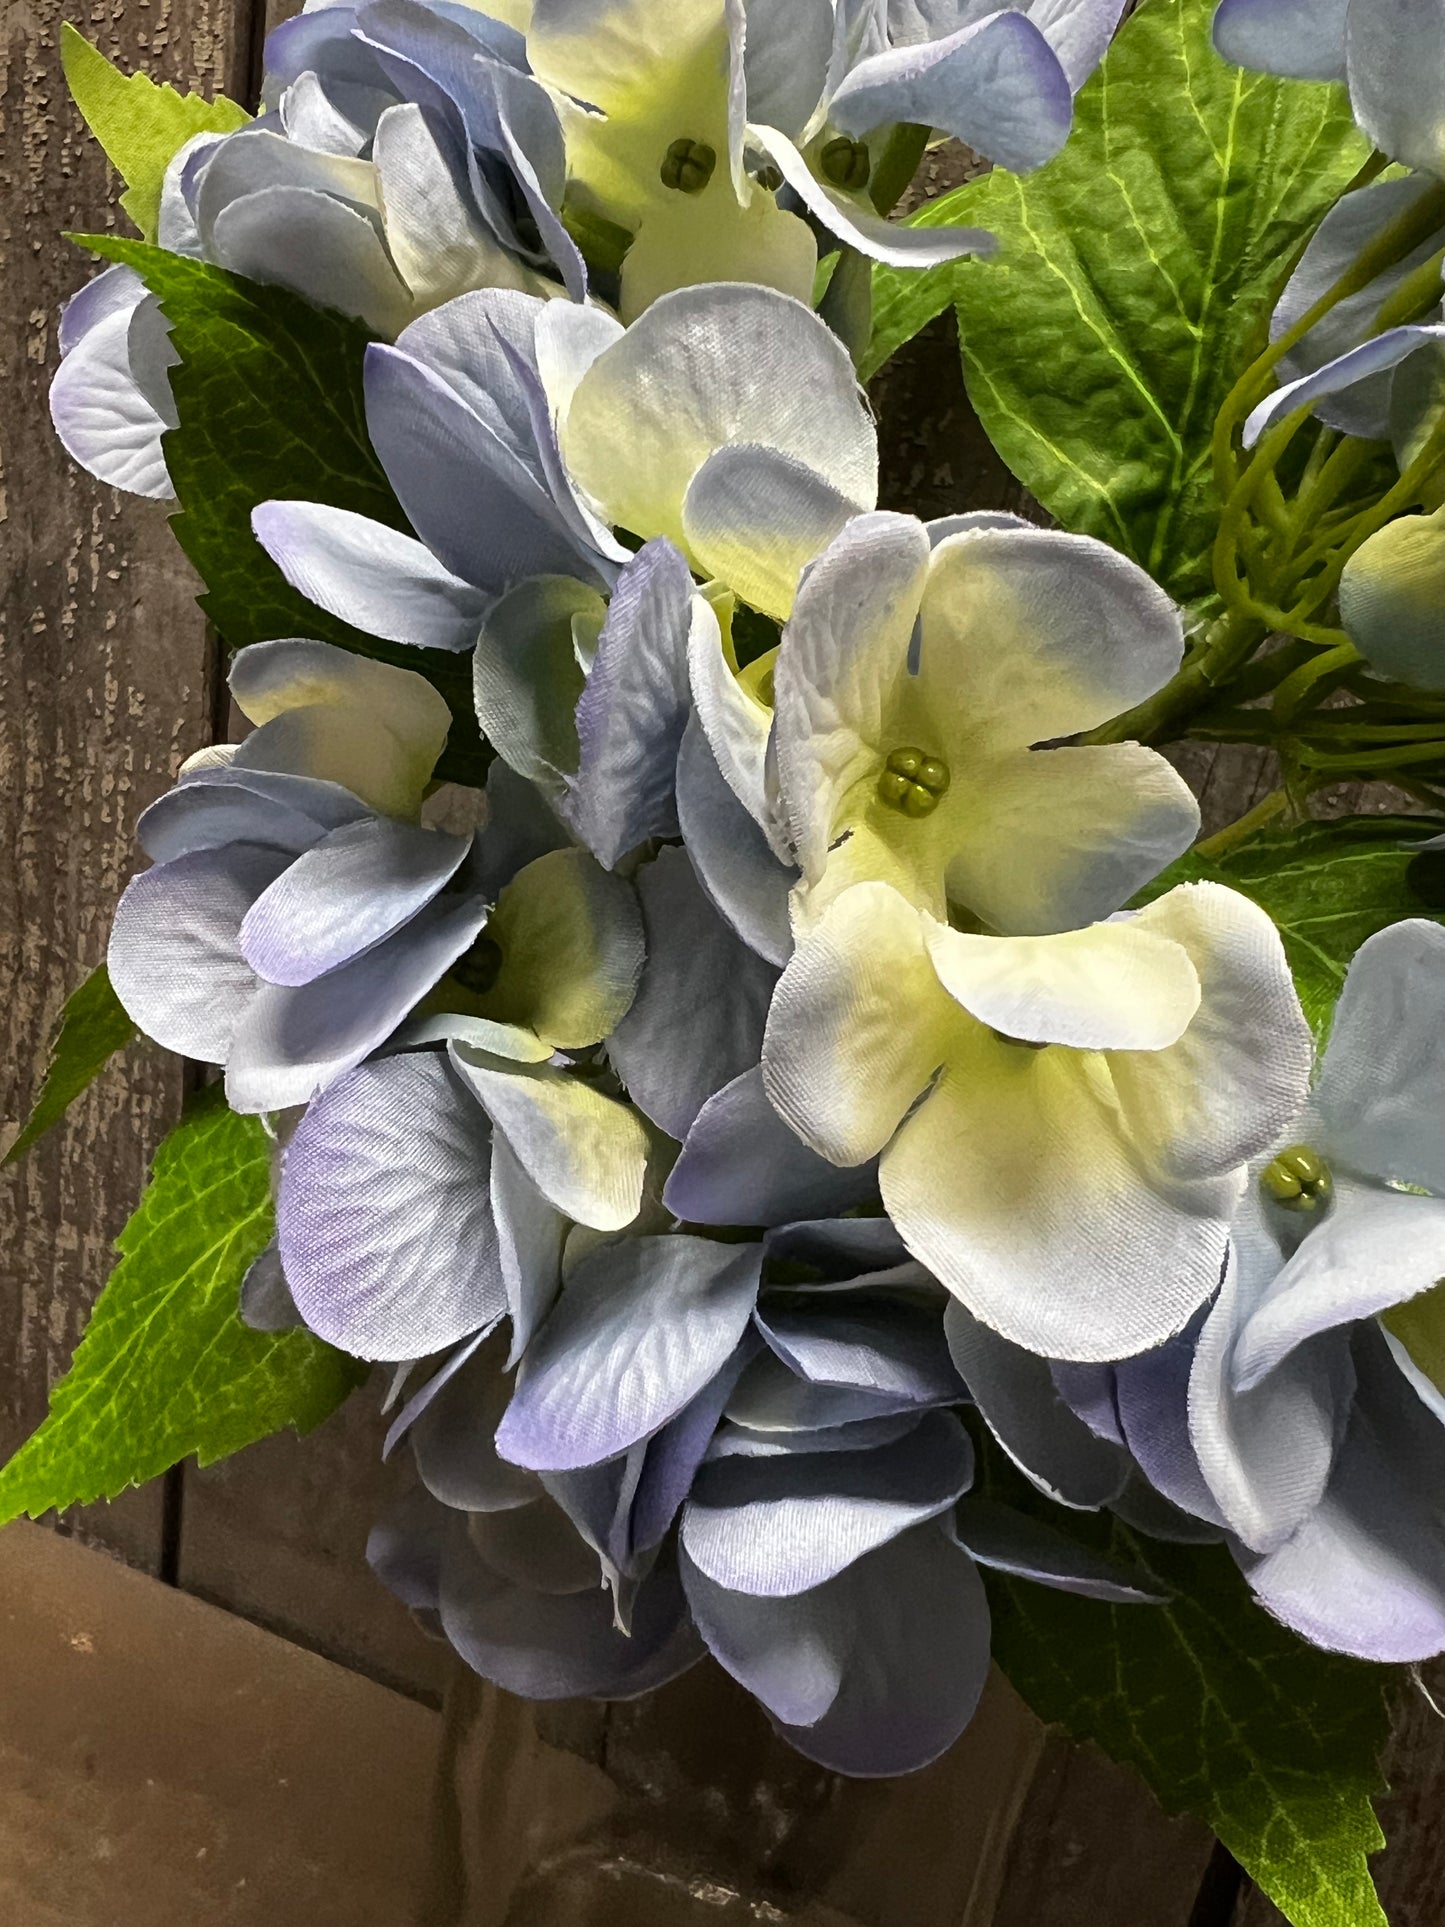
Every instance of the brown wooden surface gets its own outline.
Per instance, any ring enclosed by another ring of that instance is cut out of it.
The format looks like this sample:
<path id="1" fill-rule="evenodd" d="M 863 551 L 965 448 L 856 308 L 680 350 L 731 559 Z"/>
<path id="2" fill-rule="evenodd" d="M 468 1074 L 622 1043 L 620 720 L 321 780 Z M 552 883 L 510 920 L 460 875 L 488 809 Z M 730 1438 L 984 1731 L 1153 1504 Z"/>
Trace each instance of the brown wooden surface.
<path id="1" fill-rule="evenodd" d="M 193 584 L 158 507 L 115 495 L 73 470 L 51 435 L 45 407 L 59 304 L 85 271 L 57 230 L 115 225 L 112 189 L 100 151 L 83 136 L 59 76 L 56 0 L 31 0 L 7 13 L 0 90 L 0 261 L 6 324 L 0 346 L 7 404 L 0 418 L 0 527 L 6 578 L 0 650 L 0 812 L 0 983 L 6 1029 L 0 1077 L 0 1120 L 22 1115 L 55 1011 L 102 951 L 113 902 L 132 867 L 136 811 L 168 784 L 179 759 L 206 739 L 219 703 L 213 652 L 191 598 Z M 72 1516 L 69 1526 L 146 1569 L 415 1694 L 436 1694 L 442 1658 L 366 1573 L 360 1553 L 381 1486 L 377 1400 L 368 1391 L 307 1442 L 279 1437 L 203 1474 L 185 1469 L 164 1518 L 160 1486 Z M 110 1266 L 109 1243 L 136 1199 L 153 1146 L 179 1112 L 183 1075 L 163 1054 L 140 1046 L 93 1088 L 60 1131 L 0 1183 L 1 1450 L 8 1451 L 35 1425 Z M 1262 1927 L 1270 1912 L 1248 1897 L 1236 1908 L 1228 1879 L 1203 1883 L 1212 1843 L 1200 1826 L 1165 1819 L 1136 1779 L 1090 1751 L 1049 1740 L 1022 1801 L 992 1927 L 1227 1927 Z M 929 515 L 970 507 L 1020 506 L 1018 488 L 994 458 L 963 397 L 951 316 L 943 318 L 883 373 L 874 395 L 885 424 L 883 503 Z M 256 79 L 257 0 L 96 0 L 68 12 L 107 51 L 185 86 L 249 95 Z M 1402 1713 L 1387 1820 L 1395 1839 L 1381 1871 L 1396 1927 L 1434 1927 L 1445 1915 L 1437 1809 L 1445 1783 L 1445 1728 L 1418 1697 Z M 1212 828 L 1233 819 L 1269 785 L 1267 757 L 1194 748 L 1180 756 Z M 957 175 L 955 159 L 930 160 L 930 192 Z M 43 1915 L 0 1909 L 6 1927 L 48 1927 Z M 270 22 L 295 8 L 272 0 Z"/>
<path id="2" fill-rule="evenodd" d="M 0 1532 L 0 1632 L 6 1680 L 0 1699 L 0 1920 L 8 1927 L 432 1927 L 417 1912 L 428 1860 L 432 1782 L 441 1724 L 437 1713 L 53 1533 L 20 1522 Z"/>

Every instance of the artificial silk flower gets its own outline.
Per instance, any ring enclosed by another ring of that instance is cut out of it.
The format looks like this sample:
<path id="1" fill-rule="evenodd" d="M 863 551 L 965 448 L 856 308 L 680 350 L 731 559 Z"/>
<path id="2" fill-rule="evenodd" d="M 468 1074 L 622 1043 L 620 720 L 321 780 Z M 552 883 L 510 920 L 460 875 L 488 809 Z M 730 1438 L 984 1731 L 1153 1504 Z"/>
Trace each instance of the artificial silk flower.
<path id="1" fill-rule="evenodd" d="M 1361 945 L 1349 971 L 1310 1101 L 1258 1156 L 1232 1232 L 1229 1271 L 1195 1346 L 1188 1391 L 1189 1436 L 1215 1513 L 1235 1535 L 1241 1565 L 1262 1603 L 1313 1642 L 1380 1660 L 1416 1660 L 1445 1649 L 1445 1310 L 1439 1285 L 1445 1241 L 1445 1077 L 1440 998 L 1445 934 L 1436 924 L 1413 920 L 1392 926 Z"/>
<path id="2" fill-rule="evenodd" d="M 807 573 L 776 659 L 771 745 L 782 823 L 801 870 L 794 911 L 804 928 L 850 885 L 871 878 L 887 883 L 939 923 L 961 915 L 976 927 L 1022 936 L 1069 928 L 1111 913 L 1189 844 L 1198 827 L 1197 805 L 1184 782 L 1157 753 L 1133 744 L 1047 749 L 1034 746 L 1087 729 L 1155 692 L 1177 668 L 1183 648 L 1179 611 L 1137 566 L 1100 543 L 995 516 L 963 517 L 929 528 L 911 517 L 880 513 L 855 517 Z"/>
<path id="3" fill-rule="evenodd" d="M 877 492 L 877 431 L 846 351 L 826 326 L 801 303 L 771 289 L 717 284 L 667 294 L 594 356 L 561 405 L 558 432 L 562 456 L 574 481 L 606 523 L 642 538 L 666 536 L 700 576 L 717 580 L 755 608 L 777 618 L 788 614 L 800 573 L 850 517 L 873 506 Z"/>
<path id="4" fill-rule="evenodd" d="M 300 1103 L 379 1047 L 439 983 L 450 985 L 450 1007 L 484 1022 L 522 1029 L 537 1057 L 601 1041 L 628 1008 L 642 965 L 641 928 L 631 891 L 578 850 L 526 847 L 496 812 L 481 839 L 426 827 L 415 818 L 451 718 L 444 702 L 421 677 L 318 643 L 256 644 L 236 656 L 230 684 L 241 708 L 259 727 L 227 756 L 211 751 L 141 818 L 140 837 L 156 864 L 130 884 L 117 911 L 108 960 L 117 995 L 144 1031 L 190 1057 L 226 1065 L 228 1100 L 239 1111 L 272 1111 Z"/>
<path id="5" fill-rule="evenodd" d="M 107 485 L 152 498 L 169 499 L 174 493 L 165 462 L 162 437 L 178 423 L 167 371 L 177 360 L 159 304 L 133 269 L 118 265 L 101 272 L 64 305 L 57 335 L 61 358 L 49 391 L 50 416 L 58 437 L 72 459 Z"/>
<path id="6" fill-rule="evenodd" d="M 1298 1111 L 1308 1079 L 1310 1041 L 1276 929 L 1261 909 L 1219 885 L 1180 886 L 1136 914 L 1045 937 L 988 937 L 957 931 L 883 882 L 862 882 L 839 894 L 799 946 L 773 995 L 762 1059 L 767 1096 L 789 1126 L 828 1161 L 847 1167 L 879 1155 L 882 1200 L 907 1245 L 982 1323 L 1045 1358 L 1085 1360 L 1120 1358 L 1163 1342 L 1180 1329 L 1216 1287 L 1246 1166 Z"/>

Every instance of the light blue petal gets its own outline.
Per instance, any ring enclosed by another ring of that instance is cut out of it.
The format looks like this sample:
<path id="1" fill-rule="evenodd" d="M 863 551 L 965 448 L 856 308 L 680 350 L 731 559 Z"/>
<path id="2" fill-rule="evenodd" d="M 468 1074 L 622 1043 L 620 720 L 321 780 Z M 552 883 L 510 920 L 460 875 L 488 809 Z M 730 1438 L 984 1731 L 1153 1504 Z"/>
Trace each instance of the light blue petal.
<path id="1" fill-rule="evenodd" d="M 795 866 L 785 865 L 775 855 L 766 836 L 723 777 L 699 716 L 694 712 L 685 728 L 676 772 L 677 812 L 681 831 L 698 876 L 710 900 L 738 936 L 764 959 L 782 968 L 793 948 L 788 896 L 799 874 Z"/>
<path id="2" fill-rule="evenodd" d="M 298 775 L 219 765 L 184 773 L 176 787 L 147 808 L 137 821 L 137 838 L 152 860 L 163 863 L 196 850 L 217 849 L 231 842 L 255 843 L 298 856 L 328 832 L 372 814 L 356 796 L 337 783 Z"/>
<path id="3" fill-rule="evenodd" d="M 1360 1383 L 1354 1414 L 1327 1492 L 1293 1536 L 1264 1557 L 1236 1554 L 1253 1591 L 1268 1610 L 1312 1643 L 1381 1663 L 1412 1663 L 1445 1651 L 1445 1519 L 1440 1498 L 1445 1489 L 1445 1428 L 1411 1392 L 1375 1332 L 1365 1332 L 1355 1354 Z"/>
<path id="4" fill-rule="evenodd" d="M 947 1750 L 970 1720 L 988 1674 L 989 1614 L 983 1588 L 972 1560 L 938 1526 L 927 1523 L 852 1564 L 828 1585 L 786 1600 L 754 1598 L 716 1586 L 684 1558 L 684 1581 L 695 1618 L 715 1658 L 769 1708 L 785 1738 L 809 1759 L 840 1773 L 882 1777 L 916 1770 Z"/>
<path id="5" fill-rule="evenodd" d="M 298 857 L 252 905 L 240 929 L 241 953 L 258 976 L 271 983 L 292 986 L 306 984 L 369 950 L 401 928 L 442 890 L 466 858 L 470 840 L 386 818 L 368 817 L 329 833 Z"/>
<path id="6" fill-rule="evenodd" d="M 316 605 L 366 633 L 399 643 L 461 651 L 473 647 L 489 598 L 444 568 L 423 544 L 366 517 L 319 503 L 272 501 L 261 504 L 252 514 L 253 533 L 291 586 Z"/>
<path id="7" fill-rule="evenodd" d="M 1395 160 L 1439 177 L 1445 172 L 1445 131 L 1440 105 L 1445 96 L 1445 34 L 1439 5 L 1411 0 L 1371 0 L 1369 5 L 1351 5 L 1346 19 L 1346 68 L 1355 120 L 1377 148 Z"/>
<path id="8" fill-rule="evenodd" d="M 499 1253 L 512 1327 L 511 1349 L 506 1362 L 509 1369 L 517 1363 L 553 1304 L 560 1285 L 562 1251 L 567 1221 L 534 1185 L 504 1137 L 493 1139 L 490 1179 L 492 1212 L 499 1243 Z"/>
<path id="9" fill-rule="evenodd" d="M 734 1246 L 686 1236 L 638 1238 L 605 1245 L 584 1259 L 570 1274 L 562 1297 L 527 1351 L 520 1369 L 516 1394 L 498 1431 L 498 1448 L 505 1456 L 534 1470 L 568 1469 L 612 1458 L 674 1418 L 721 1369 L 741 1339 L 756 1299 L 762 1246 Z"/>
<path id="10" fill-rule="evenodd" d="M 773 1225 L 797 1219 L 829 1216 L 873 1199 L 877 1193 L 877 1163 L 847 1168 L 834 1167 L 802 1143 L 775 1113 L 763 1090 L 761 1068 L 753 1067 L 712 1096 L 698 1112 L 664 1189 L 664 1202 L 680 1219 L 700 1224 L 733 1225 L 744 1224 Z"/>
<path id="11" fill-rule="evenodd" d="M 493 1573 L 460 1533 L 449 1539 L 442 1572 L 440 1609 L 446 1634 L 464 1661 L 482 1676 L 525 1698 L 544 1700 L 578 1697 L 627 1698 L 658 1688 L 691 1666 L 701 1654 L 676 1574 L 664 1568 L 641 1586 L 633 1605 L 630 1634 L 615 1627 L 611 1595 L 600 1587 L 562 1595 L 527 1590 Z"/>
<path id="12" fill-rule="evenodd" d="M 311 1105 L 286 1150 L 278 1198 L 279 1245 L 286 1276 L 307 1325 L 321 1337 L 360 1358 L 397 1360 L 440 1350 L 499 1320 L 506 1308 L 486 1181 L 490 1134 L 486 1118 L 438 1054 L 415 1054 L 380 1060 L 341 1079 Z"/>
<path id="13" fill-rule="evenodd" d="M 681 1521 L 681 1543 L 691 1565 L 714 1583 L 733 1591 L 775 1598 L 796 1595 L 826 1583 L 859 1558 L 912 1527 L 949 1509 L 968 1487 L 973 1477 L 973 1449 L 960 1421 L 949 1413 L 933 1412 L 905 1436 L 873 1450 L 717 1460 L 701 1468 Z"/>
<path id="14" fill-rule="evenodd" d="M 969 1495 L 959 1500 L 950 1528 L 962 1547 L 981 1565 L 1061 1590 L 1116 1603 L 1159 1603 L 1168 1597 L 1167 1589 L 1145 1572 L 1125 1565 L 1072 1540 L 1048 1522 L 1021 1514 L 997 1502 Z"/>
<path id="15" fill-rule="evenodd" d="M 877 55 L 856 65 L 834 95 L 830 117 L 844 133 L 860 137 L 884 125 L 919 123 L 949 133 L 999 165 L 1019 173 L 1042 165 L 1062 148 L 1072 125 L 1072 89 L 1063 65 L 1040 29 L 1024 13 L 998 12 L 941 40 Z"/>
<path id="16" fill-rule="evenodd" d="M 285 1278 L 276 1241 L 273 1239 L 247 1269 L 241 1287 L 238 1314 L 243 1324 L 254 1330 L 264 1332 L 280 1332 L 300 1328 L 304 1323 Z"/>
<path id="17" fill-rule="evenodd" d="M 767 1344 L 795 1373 L 813 1384 L 856 1390 L 888 1402 L 892 1410 L 907 1405 L 917 1409 L 965 1401 L 967 1393 L 950 1357 L 938 1311 L 882 1292 L 840 1295 L 817 1303 L 769 1290 L 760 1305 L 756 1322 Z"/>
<path id="18" fill-rule="evenodd" d="M 1093 1433 L 1058 1396 L 1047 1361 L 1018 1346 L 975 1319 L 960 1303 L 950 1302 L 944 1319 L 952 1360 L 999 1444 L 1037 1487 L 1063 1504 L 1091 1510 L 1108 1503 L 1122 1490 L 1129 1472 L 1128 1454 Z"/>
<path id="19" fill-rule="evenodd" d="M 258 1113 L 307 1102 L 326 1084 L 376 1050 L 475 939 L 486 921 L 487 905 L 477 892 L 465 890 L 436 898 L 403 928 L 357 959 L 298 989 L 260 984 L 241 1019 L 227 1058 L 227 1095 L 233 1109 Z"/>
<path id="20" fill-rule="evenodd" d="M 240 926 L 253 901 L 285 870 L 291 858 L 283 851 L 239 843 L 190 853 L 141 873 L 128 885 L 115 914 L 108 949 L 108 971 L 117 996 L 138 1027 L 168 1049 L 200 1062 L 225 1062 L 238 1023 L 256 989 L 256 979 L 240 951 Z"/>
<path id="21" fill-rule="evenodd" d="M 1290 78 L 1327 81 L 1345 78 L 1345 29 L 1350 0 L 1221 0 L 1214 17 L 1214 44 L 1223 58 L 1237 65 Z"/>
<path id="22" fill-rule="evenodd" d="M 411 1430 L 412 1450 L 418 1473 L 430 1493 L 443 1504 L 467 1512 L 507 1510 L 529 1504 L 541 1496 L 537 1478 L 502 1459 L 495 1448 L 495 1430 L 511 1392 L 511 1380 L 503 1370 L 500 1332 L 469 1354 L 431 1399 Z"/>
<path id="23" fill-rule="evenodd" d="M 1429 343 L 1445 340 L 1445 324 L 1414 324 L 1390 329 L 1342 355 L 1318 371 L 1286 384 L 1254 409 L 1244 425 L 1244 446 L 1252 448 L 1266 431 L 1292 413 L 1350 389 L 1369 378 L 1396 367 L 1404 359 Z"/>
<path id="24" fill-rule="evenodd" d="M 608 1041 L 608 1054 L 635 1104 L 671 1137 L 682 1140 L 708 1097 L 759 1062 L 766 1016 L 778 971 L 740 941 L 712 907 L 684 850 L 670 846 L 636 874 L 647 948 L 647 960 L 634 1004 Z"/>
<path id="25" fill-rule="evenodd" d="M 694 586 L 686 562 L 670 542 L 661 537 L 646 544 L 619 575 L 575 715 L 580 757 L 568 793 L 567 817 L 580 839 L 608 870 L 645 839 L 676 835 L 675 768 L 691 704 L 687 663 Z"/>

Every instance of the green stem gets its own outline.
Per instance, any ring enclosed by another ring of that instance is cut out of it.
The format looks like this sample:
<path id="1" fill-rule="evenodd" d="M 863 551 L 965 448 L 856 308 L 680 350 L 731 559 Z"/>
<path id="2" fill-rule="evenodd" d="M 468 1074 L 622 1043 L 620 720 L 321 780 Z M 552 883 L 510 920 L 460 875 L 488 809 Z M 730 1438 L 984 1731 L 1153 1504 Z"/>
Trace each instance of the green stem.
<path id="1" fill-rule="evenodd" d="M 1292 809 L 1294 800 L 1284 787 L 1270 792 L 1244 815 L 1212 836 L 1201 841 L 1195 847 L 1196 854 L 1212 860 L 1226 855 L 1235 847 Z"/>
<path id="2" fill-rule="evenodd" d="M 1229 613 L 1214 623 L 1167 685 L 1148 700 L 1079 738 L 1081 743 L 1092 745 L 1137 741 L 1147 744 L 1180 739 L 1186 732 L 1187 720 L 1215 697 L 1217 686 L 1245 662 L 1266 634 L 1265 626 L 1252 618 Z"/>
<path id="3" fill-rule="evenodd" d="M 1288 724 L 1322 679 L 1353 666 L 1360 661 L 1358 653 L 1346 637 L 1337 646 L 1323 650 L 1313 661 L 1302 665 L 1283 679 L 1276 689 L 1272 705 L 1272 712 L 1279 725 Z"/>

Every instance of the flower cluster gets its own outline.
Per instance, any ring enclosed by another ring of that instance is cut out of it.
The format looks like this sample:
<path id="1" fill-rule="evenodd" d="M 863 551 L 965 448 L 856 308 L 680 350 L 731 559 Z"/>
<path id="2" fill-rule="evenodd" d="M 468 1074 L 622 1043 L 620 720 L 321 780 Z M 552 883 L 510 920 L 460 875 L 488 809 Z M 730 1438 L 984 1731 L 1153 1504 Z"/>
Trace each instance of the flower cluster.
<path id="1" fill-rule="evenodd" d="M 230 684 L 252 732 L 193 758 L 139 826 L 151 865 L 126 890 L 109 948 L 114 988 L 147 1034 L 223 1071 L 228 1102 L 275 1131 L 277 1240 L 247 1277 L 242 1313 L 396 1368 L 392 1437 L 415 1461 L 416 1487 L 372 1539 L 376 1570 L 483 1674 L 530 1696 L 639 1694 L 711 1652 L 808 1756 L 847 1773 L 896 1773 L 937 1756 L 970 1718 L 989 1664 L 983 1567 L 1141 1605 L 1158 1587 L 1075 1542 L 1066 1509 L 1113 1507 L 1146 1532 L 1226 1540 L 1263 1604 L 1319 1644 L 1395 1660 L 1445 1649 L 1445 1311 L 1441 929 L 1399 922 L 1359 950 L 1320 1066 L 1278 933 L 1262 907 L 1218 882 L 1157 883 L 1199 832 L 1196 801 L 1165 758 L 1139 743 L 1079 740 L 1169 685 L 1186 653 L 1182 612 L 1136 563 L 1097 540 L 986 512 L 924 522 L 879 508 L 877 433 L 847 344 L 857 262 L 932 263 L 988 243 L 977 232 L 889 225 L 877 187 L 939 129 L 1018 169 L 1054 154 L 1122 8 L 1113 0 L 992 9 L 964 0 L 533 0 L 498 19 L 444 0 L 314 6 L 271 35 L 261 119 L 183 147 L 165 174 L 158 243 L 364 321 L 366 431 L 410 532 L 324 502 L 277 498 L 254 508 L 254 536 L 294 591 L 390 659 L 296 638 L 242 648 Z M 1383 0 L 1324 8 L 1306 48 L 1296 7 L 1225 0 L 1220 47 L 1348 76 L 1362 121 L 1418 174 L 1361 188 L 1300 262 L 1277 323 L 1285 334 L 1377 223 L 1438 194 L 1438 90 Z M 70 305 L 52 408 L 66 446 L 105 480 L 166 494 L 167 322 L 134 271 L 114 268 Z M 1435 231 L 1296 344 L 1302 370 L 1254 426 L 1329 395 L 1356 435 L 1435 433 L 1379 385 L 1383 348 L 1347 345 L 1440 250 Z M 1390 524 L 1386 588 L 1363 547 L 1344 588 L 1345 621 L 1413 662 L 1440 637 L 1445 520 Z M 491 767 L 481 791 L 433 781 L 453 714 L 398 645 L 468 657 Z M 1061 1510 L 1059 1527 L 976 1492 L 976 1455 L 998 1445 Z M 1394 384 L 1441 328 L 1412 320 Z"/>

